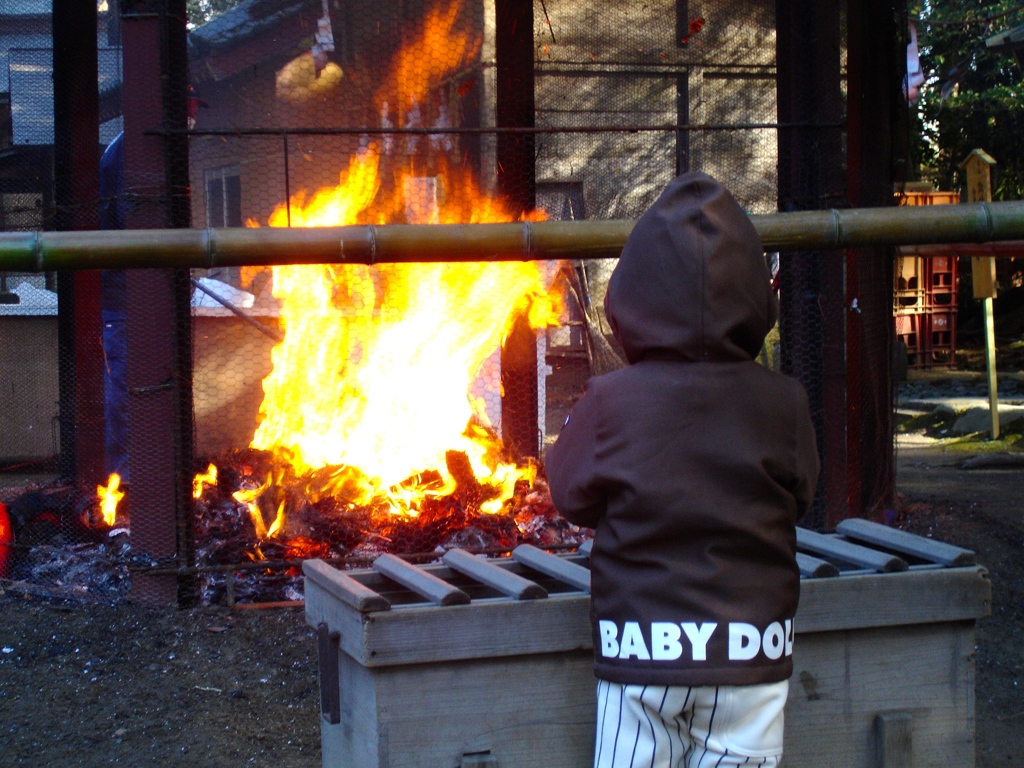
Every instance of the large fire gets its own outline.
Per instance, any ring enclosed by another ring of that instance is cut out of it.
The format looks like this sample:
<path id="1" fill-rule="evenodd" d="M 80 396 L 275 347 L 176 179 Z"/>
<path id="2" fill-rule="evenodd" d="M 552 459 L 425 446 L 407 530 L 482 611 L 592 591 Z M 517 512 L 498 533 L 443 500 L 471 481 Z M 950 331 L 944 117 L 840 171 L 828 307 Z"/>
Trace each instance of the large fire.
<path id="1" fill-rule="evenodd" d="M 294 265 L 273 267 L 273 294 L 279 300 L 284 338 L 272 351 L 273 370 L 263 383 L 264 398 L 251 448 L 274 455 L 276 468 L 244 481 L 233 499 L 246 505 L 259 540 L 266 541 L 285 530 L 296 482 L 307 504 L 329 496 L 344 509 L 371 506 L 376 512 L 407 519 L 419 516 L 426 500 L 451 495 L 468 478 L 476 490 L 475 506 L 483 513 L 501 512 L 523 481 L 532 486 L 537 467 L 512 463 L 488 417 L 479 382 L 486 362 L 495 356 L 514 316 L 526 316 L 534 329 L 555 323 L 562 309 L 557 293 L 550 290 L 541 264 L 501 263 L 378 265 Z M 340 173 L 338 185 L 310 193 L 300 192 L 270 215 L 269 226 L 326 226 L 368 223 L 467 223 L 511 221 L 517 218 L 501 201 L 482 192 L 471 173 L 447 161 L 458 152 L 450 136 L 397 140 L 392 137 L 364 144 Z M 382 124 L 446 124 L 445 99 L 432 96 L 442 82 L 479 53 L 479 42 L 454 32 L 458 6 L 428 13 L 421 34 L 398 53 L 389 80 L 377 93 Z M 195 480 L 196 496 L 217 482 L 215 466 Z M 498 395 L 495 374 L 491 390 Z"/>
<path id="2" fill-rule="evenodd" d="M 451 493 L 453 480 L 446 468 L 446 455 L 453 450 L 465 453 L 478 480 L 505 486 L 504 498 L 509 498 L 517 471 L 500 460 L 500 448 L 486 430 L 489 425 L 483 402 L 467 396 L 484 361 L 498 349 L 510 318 L 519 309 L 526 311 L 534 328 L 558 320 L 558 298 L 547 293 L 543 273 L 535 263 L 445 264 L 360 266 L 304 265 L 274 267 L 274 295 L 281 301 L 285 340 L 273 350 L 273 371 L 264 381 L 263 417 L 252 443 L 255 448 L 287 451 L 300 472 L 328 465 L 358 468 L 365 477 L 357 503 L 364 503 L 428 469 L 439 470 L 446 482 L 429 493 Z M 292 202 L 291 222 L 300 226 L 354 223 L 373 210 L 379 155 L 369 152 L 353 159 L 339 186 Z M 468 206 L 480 220 L 510 221 L 495 200 L 483 196 L 467 176 L 452 197 Z M 454 215 L 432 200 L 421 206 L 408 206 L 410 224 Z M 415 501 L 406 490 L 391 493 L 396 511 L 415 512 Z M 422 189 L 421 178 L 405 175 L 399 188 Z M 280 208 L 270 219 L 271 226 L 280 226 L 285 215 Z"/>

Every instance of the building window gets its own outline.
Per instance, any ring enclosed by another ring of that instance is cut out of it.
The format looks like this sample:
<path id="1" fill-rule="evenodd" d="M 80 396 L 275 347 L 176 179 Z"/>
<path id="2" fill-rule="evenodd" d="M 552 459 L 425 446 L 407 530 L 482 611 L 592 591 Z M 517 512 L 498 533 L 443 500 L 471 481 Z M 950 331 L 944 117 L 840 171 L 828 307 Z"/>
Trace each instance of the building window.
<path id="1" fill-rule="evenodd" d="M 242 227 L 241 204 L 241 192 L 239 170 L 236 165 L 205 171 L 205 194 L 207 227 Z"/>

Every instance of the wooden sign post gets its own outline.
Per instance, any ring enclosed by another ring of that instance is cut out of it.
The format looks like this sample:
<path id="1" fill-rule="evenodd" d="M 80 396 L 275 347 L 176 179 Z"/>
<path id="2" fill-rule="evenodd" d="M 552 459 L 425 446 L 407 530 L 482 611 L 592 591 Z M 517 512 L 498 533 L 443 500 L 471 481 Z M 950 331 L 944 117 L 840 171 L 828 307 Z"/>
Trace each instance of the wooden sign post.
<path id="1" fill-rule="evenodd" d="M 991 438 L 998 439 L 1000 426 L 999 422 L 993 304 L 996 293 L 996 270 L 994 257 L 972 257 L 973 296 L 983 300 L 983 309 L 987 374 L 991 423 Z M 968 202 L 991 202 L 991 168 L 997 162 L 981 149 L 974 149 L 960 166 L 967 171 Z"/>

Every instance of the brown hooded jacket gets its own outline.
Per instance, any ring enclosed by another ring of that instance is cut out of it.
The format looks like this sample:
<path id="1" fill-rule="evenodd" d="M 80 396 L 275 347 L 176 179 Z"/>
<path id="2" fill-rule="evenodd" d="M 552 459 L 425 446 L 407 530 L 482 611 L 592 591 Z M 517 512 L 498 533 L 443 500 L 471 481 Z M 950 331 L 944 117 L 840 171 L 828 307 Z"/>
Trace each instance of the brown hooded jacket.
<path id="1" fill-rule="evenodd" d="M 592 614 L 597 677 L 622 684 L 697 685 L 739 685 L 777 682 L 792 674 L 793 621 L 799 594 L 799 573 L 795 559 L 795 523 L 812 501 L 819 465 L 806 394 L 797 382 L 753 362 L 776 317 L 776 303 L 757 232 L 732 196 L 710 176 L 693 173 L 676 178 L 632 230 L 605 295 L 607 316 L 630 364 L 627 368 L 592 379 L 545 459 L 554 506 L 574 524 L 597 528 L 592 555 Z"/>

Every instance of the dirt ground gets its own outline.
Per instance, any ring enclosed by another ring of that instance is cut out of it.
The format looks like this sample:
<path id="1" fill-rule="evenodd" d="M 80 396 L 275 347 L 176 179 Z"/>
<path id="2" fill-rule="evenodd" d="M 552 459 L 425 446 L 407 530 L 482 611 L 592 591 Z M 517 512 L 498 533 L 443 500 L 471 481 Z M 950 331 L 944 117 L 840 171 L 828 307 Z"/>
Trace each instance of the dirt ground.
<path id="1" fill-rule="evenodd" d="M 1002 463 L 1006 454 L 993 454 L 992 464 L 981 462 L 969 469 L 977 455 L 910 440 L 902 442 L 898 457 L 898 487 L 906 497 L 897 524 L 902 528 L 977 551 L 978 561 L 989 570 L 993 590 L 992 614 L 978 623 L 976 665 L 976 764 L 981 768 L 1024 765 L 1024 627 L 1024 462 Z"/>
<path id="2" fill-rule="evenodd" d="M 199 609 L 184 611 L 151 610 L 132 605 L 104 606 L 57 602 L 7 591 L 0 603 L 0 766 L 273 766 L 303 768 L 320 765 L 319 715 L 315 639 L 304 623 L 302 610 L 253 610 Z"/>
<path id="3" fill-rule="evenodd" d="M 302 768 L 320 765 L 319 716 L 315 639 L 300 609 L 231 610 L 220 608 L 164 611 L 123 604 L 113 606 L 47 598 L 7 587 L 0 599 L 0 766 L 257 766 Z M 938 439 L 916 429 L 898 438 L 898 486 L 902 502 L 895 521 L 900 527 L 975 550 L 992 575 L 993 614 L 979 623 L 977 644 L 977 765 L 981 767 L 1024 765 L 1024 701 L 1018 684 L 1024 671 L 1024 464 L 1017 434 L 995 446 Z M 927 383 L 930 395 L 945 387 L 963 395 L 964 379 Z M 911 385 L 913 397 L 921 397 L 920 385 Z"/>

